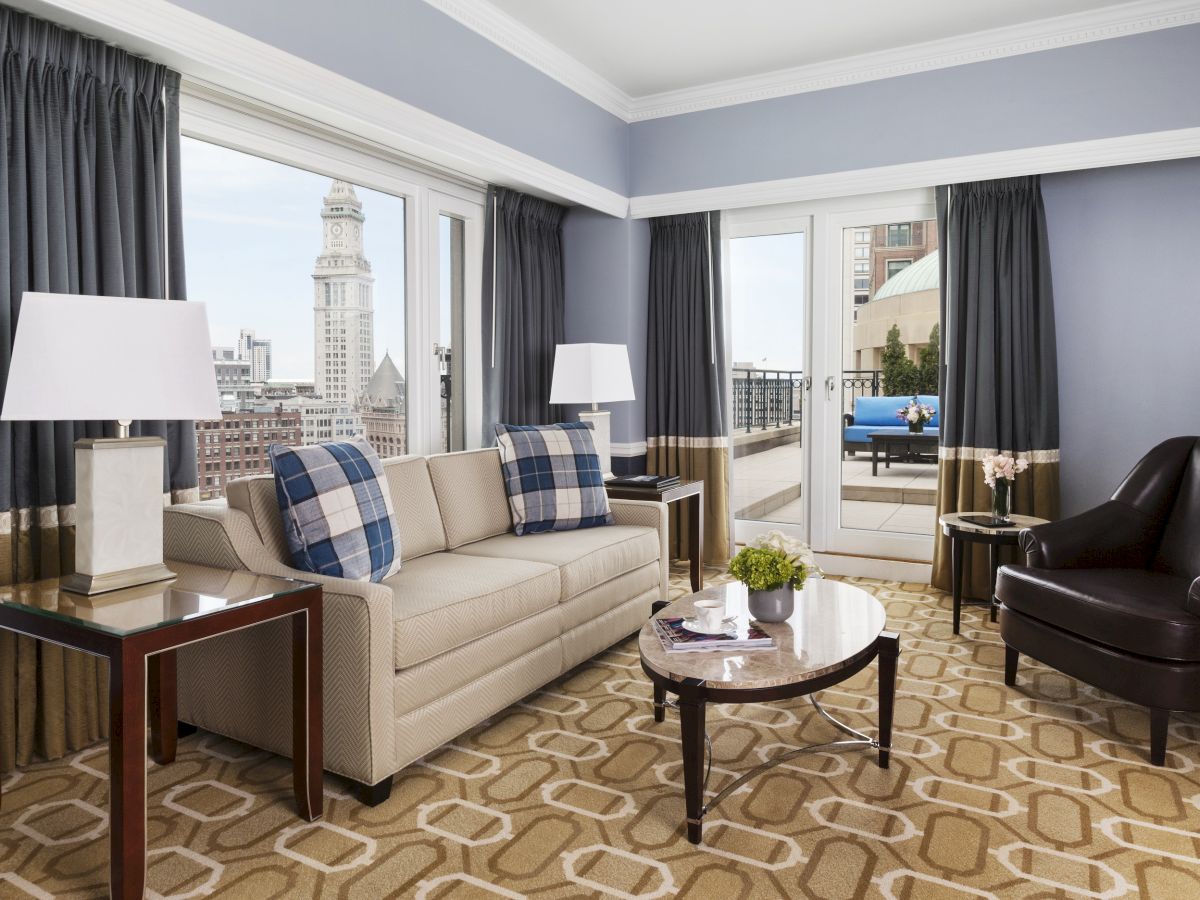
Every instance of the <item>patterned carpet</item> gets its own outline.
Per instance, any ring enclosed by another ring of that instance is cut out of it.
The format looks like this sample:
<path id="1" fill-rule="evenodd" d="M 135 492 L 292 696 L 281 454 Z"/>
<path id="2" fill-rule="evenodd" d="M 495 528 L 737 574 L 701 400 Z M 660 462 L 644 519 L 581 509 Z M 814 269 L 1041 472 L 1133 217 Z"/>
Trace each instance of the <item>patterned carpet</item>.
<path id="1" fill-rule="evenodd" d="M 974 607 L 964 614 L 964 634 L 951 636 L 949 598 L 919 585 L 851 579 L 880 597 L 902 639 L 893 766 L 885 772 L 865 753 L 804 757 L 745 786 L 711 816 L 701 849 L 683 839 L 677 721 L 653 724 L 649 684 L 639 669 L 635 641 L 626 641 L 403 773 L 388 804 L 369 810 L 344 795 L 337 779 L 328 778 L 325 822 L 305 825 L 291 814 L 289 764 L 278 758 L 203 733 L 183 741 L 176 764 L 150 770 L 150 885 L 156 896 L 277 898 L 472 897 L 764 898 L 1087 897 L 1197 898 L 1200 890 L 1200 719 L 1185 716 L 1173 723 L 1168 770 L 1153 769 L 1144 761 L 1148 724 L 1144 712 L 1023 659 L 1018 690 L 1002 686 L 1002 649 L 994 627 Z M 93 897 L 102 895 L 107 876 L 105 749 L 96 748 L 61 762 L 37 766 L 6 778 L 0 828 L 0 897 Z M 715 783 L 756 763 L 779 745 L 827 740 L 834 732 L 801 700 L 784 704 L 721 707 L 708 718 L 715 742 Z M 874 665 L 823 697 L 829 709 L 867 731 L 876 721 Z M 675 573 L 674 591 L 686 592 L 683 573 Z"/>

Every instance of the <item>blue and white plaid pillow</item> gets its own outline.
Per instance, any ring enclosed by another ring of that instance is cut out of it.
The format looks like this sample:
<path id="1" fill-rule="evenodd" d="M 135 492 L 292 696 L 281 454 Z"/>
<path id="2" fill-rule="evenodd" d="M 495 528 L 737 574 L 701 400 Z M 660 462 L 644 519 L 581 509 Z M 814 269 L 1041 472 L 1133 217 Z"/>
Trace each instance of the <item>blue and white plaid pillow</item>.
<path id="1" fill-rule="evenodd" d="M 590 427 L 583 422 L 541 426 L 496 425 L 504 478 L 517 535 L 552 531 L 560 531 L 612 524 L 613 520 Z"/>
<path id="2" fill-rule="evenodd" d="M 400 570 L 401 560 L 399 532 L 381 464 L 373 448 L 363 439 L 298 447 L 273 444 L 269 448 L 279 505 L 294 565 L 304 571 L 362 581 L 378 582 Z"/>

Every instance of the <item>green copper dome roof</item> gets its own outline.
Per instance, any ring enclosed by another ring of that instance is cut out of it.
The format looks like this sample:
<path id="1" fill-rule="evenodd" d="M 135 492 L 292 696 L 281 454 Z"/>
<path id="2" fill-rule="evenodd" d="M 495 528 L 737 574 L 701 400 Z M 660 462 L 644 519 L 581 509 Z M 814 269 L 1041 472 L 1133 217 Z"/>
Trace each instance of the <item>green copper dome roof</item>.
<path id="1" fill-rule="evenodd" d="M 888 279 L 879 289 L 872 299 L 873 301 L 903 294 L 939 289 L 939 252 L 934 250 Z"/>

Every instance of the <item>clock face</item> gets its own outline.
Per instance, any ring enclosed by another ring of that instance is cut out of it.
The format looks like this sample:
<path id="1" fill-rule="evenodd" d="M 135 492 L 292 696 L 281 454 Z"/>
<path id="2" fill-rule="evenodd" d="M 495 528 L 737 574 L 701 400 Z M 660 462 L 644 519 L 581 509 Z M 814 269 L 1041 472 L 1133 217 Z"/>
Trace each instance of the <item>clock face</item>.
<path id="1" fill-rule="evenodd" d="M 342 234 L 343 228 L 342 224 L 334 224 L 331 229 L 333 235 L 338 236 Z"/>

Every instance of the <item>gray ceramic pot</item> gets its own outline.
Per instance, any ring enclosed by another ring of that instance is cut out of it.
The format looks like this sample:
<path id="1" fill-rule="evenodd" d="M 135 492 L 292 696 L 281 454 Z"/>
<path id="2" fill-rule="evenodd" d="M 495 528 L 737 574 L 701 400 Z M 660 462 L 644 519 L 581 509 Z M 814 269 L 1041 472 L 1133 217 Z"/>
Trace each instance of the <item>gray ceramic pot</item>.
<path id="1" fill-rule="evenodd" d="M 748 590 L 748 609 L 752 618 L 759 621 L 774 623 L 787 621 L 794 609 L 794 590 L 789 584 L 775 589 L 762 591 Z"/>

